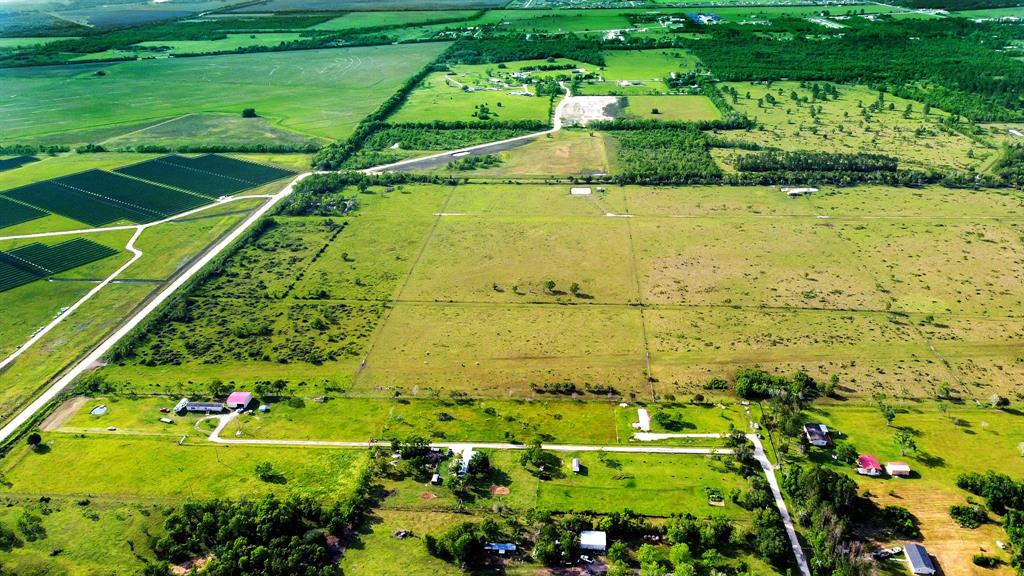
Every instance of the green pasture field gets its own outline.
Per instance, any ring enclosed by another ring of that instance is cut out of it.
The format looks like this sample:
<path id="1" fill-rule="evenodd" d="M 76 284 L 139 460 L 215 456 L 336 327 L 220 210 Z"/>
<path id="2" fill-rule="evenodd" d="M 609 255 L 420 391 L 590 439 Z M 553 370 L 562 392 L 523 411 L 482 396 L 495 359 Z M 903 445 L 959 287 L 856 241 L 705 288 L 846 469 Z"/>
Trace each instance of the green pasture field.
<path id="1" fill-rule="evenodd" d="M 468 184 L 456 186 L 404 185 L 387 194 L 381 188 L 350 192 L 361 208 L 340 220 L 349 225 L 332 240 L 323 218 L 289 217 L 254 245 L 241 250 L 227 270 L 238 269 L 198 291 L 193 321 L 165 326 L 143 344 L 139 358 L 103 371 L 113 380 L 140 392 L 202 389 L 213 377 L 250 387 L 255 380 L 283 378 L 295 393 L 310 398 L 334 387 L 357 396 L 427 396 L 457 390 L 486 398 L 544 398 L 538 390 L 568 382 L 588 399 L 608 385 L 621 393 L 723 396 L 700 385 L 754 363 L 786 375 L 803 368 L 819 379 L 836 373 L 851 397 L 905 387 L 912 396 L 927 396 L 944 383 L 972 396 L 984 397 L 986 385 L 1007 391 L 1024 371 L 1016 352 L 1024 335 L 1012 326 L 1022 299 L 1020 236 L 1023 203 L 1020 194 L 932 188 L 898 189 L 875 186 L 827 190 L 792 200 L 776 187 L 610 187 L 589 197 L 571 197 L 567 185 Z M 319 365 L 306 361 L 277 362 L 316 330 L 286 320 L 289 312 L 307 320 L 339 306 L 365 311 L 351 320 L 368 323 L 352 333 L 348 319 L 325 332 L 345 342 L 342 355 Z M 261 293 L 276 297 L 260 305 L 275 334 L 234 339 L 243 322 L 229 318 Z M 183 352 L 187 344 L 206 353 L 183 364 L 141 365 L 156 346 Z M 251 345 L 262 352 L 252 359 L 237 355 Z M 654 382 L 646 381 L 647 352 Z M 557 284 L 551 294 L 543 284 L 550 279 Z M 412 430 L 432 430 L 418 421 Z M 579 296 L 568 290 L 578 282 Z"/>
<path id="2" fill-rule="evenodd" d="M 1024 18 L 1024 7 L 1006 7 L 1004 8 L 999 8 L 972 10 L 953 11 L 949 14 L 954 17 L 969 18 L 996 18 L 1011 17 Z"/>
<path id="3" fill-rule="evenodd" d="M 161 146 L 171 149 L 184 145 L 197 146 L 263 145 L 272 146 L 300 146 L 314 144 L 322 140 L 277 127 L 265 118 L 243 118 L 238 114 L 190 114 L 149 127 L 133 131 L 108 140 L 105 145 L 114 148 L 135 147 L 149 145 Z"/>
<path id="4" fill-rule="evenodd" d="M 77 37 L 5 37 L 0 39 L 0 49 L 7 49 L 33 47 L 47 44 L 58 41 L 73 39 Z"/>
<path id="5" fill-rule="evenodd" d="M 0 293 L 0 307 L 7 311 L 4 322 L 0 324 L 0 357 L 5 357 L 16 350 L 18 346 L 30 337 L 35 330 L 46 325 L 59 313 L 61 308 L 74 302 L 83 296 L 91 289 L 91 285 L 82 283 L 37 281 Z"/>
<path id="6" fill-rule="evenodd" d="M 0 95 L 5 100 L 6 141 L 46 141 L 51 135 L 115 124 L 133 125 L 147 120 L 168 119 L 195 112 L 240 113 L 242 108 L 252 107 L 275 126 L 316 137 L 339 138 L 347 136 L 364 115 L 376 109 L 409 76 L 445 48 L 446 44 L 420 44 L 413 46 L 387 46 L 201 57 L 195 58 L 0 70 Z M 110 106 L 97 107 L 91 104 L 98 95 Z M 233 90 L 223 90 L 225 83 L 235 86 Z M 107 74 L 101 77 L 94 74 L 101 70 Z"/>
<path id="7" fill-rule="evenodd" d="M 520 86 L 513 86 L 505 89 L 483 90 L 469 92 L 463 90 L 454 82 L 446 79 L 446 73 L 436 72 L 429 75 L 410 95 L 407 102 L 388 120 L 395 123 L 412 122 L 427 122 L 435 120 L 450 121 L 475 121 L 474 112 L 478 106 L 485 105 L 489 108 L 491 117 L 497 121 L 534 120 L 546 121 L 549 115 L 550 103 L 548 97 L 509 95 L 509 91 L 521 90 Z"/>
<path id="8" fill-rule="evenodd" d="M 563 129 L 555 133 L 547 135 L 523 146 L 498 153 L 501 163 L 493 167 L 471 170 L 455 170 L 445 167 L 436 170 L 454 175 L 498 179 L 516 178 L 535 179 L 548 177 L 554 175 L 584 177 L 588 175 L 612 173 L 614 164 L 614 140 L 603 133 Z"/>
<path id="9" fill-rule="evenodd" d="M 696 57 L 682 49 L 653 49 L 651 50 L 638 50 L 608 51 L 604 53 L 605 63 L 600 72 L 606 81 L 630 80 L 651 81 L 668 77 L 670 72 L 683 73 L 693 71 L 698 67 L 699 62 Z"/>
<path id="10" fill-rule="evenodd" d="M 490 10 L 482 17 L 467 23 L 474 26 L 485 25 L 493 25 L 502 32 L 512 31 L 523 32 L 543 31 L 548 33 L 563 32 L 581 32 L 625 29 L 632 26 L 625 16 L 630 10 Z"/>
<path id="11" fill-rule="evenodd" d="M 137 43 L 133 46 L 145 49 L 136 51 L 141 57 L 154 52 L 173 55 L 182 54 L 194 54 L 220 52 L 256 46 L 277 46 L 283 43 L 300 40 L 302 36 L 297 32 L 278 32 L 274 33 L 238 34 L 226 34 L 226 38 L 215 40 L 192 40 L 150 41 Z"/>
<path id="12" fill-rule="evenodd" d="M 723 132 L 718 135 L 728 140 L 742 140 L 785 150 L 808 150 L 842 153 L 872 152 L 894 156 L 900 160 L 901 167 L 927 170 L 937 168 L 963 170 L 978 166 L 982 160 L 996 152 L 957 132 L 945 129 L 940 124 L 946 113 L 933 108 L 929 116 L 923 116 L 923 104 L 886 94 L 884 109 L 872 115 L 871 122 L 863 122 L 857 102 L 867 107 L 877 100 L 878 92 L 862 86 L 838 85 L 839 100 L 818 101 L 814 105 L 823 109 L 817 115 L 819 124 L 811 117 L 809 104 L 797 104 L 791 100 L 791 92 L 810 98 L 810 88 L 802 89 L 797 82 L 774 82 L 770 88 L 762 84 L 741 82 L 724 84 L 737 90 L 739 97 L 735 102 L 727 97 L 736 110 L 758 121 L 759 127 L 745 131 Z M 770 90 L 778 103 L 759 108 L 756 102 Z M 903 117 L 908 103 L 912 108 L 908 119 Z M 893 110 L 888 109 L 889 102 L 895 106 Z M 727 165 L 730 154 L 724 154 Z"/>
<path id="13" fill-rule="evenodd" d="M 0 511 L 0 522 L 9 529 L 15 529 L 19 518 L 26 512 L 41 518 L 46 537 L 32 542 L 23 540 L 23 545 L 3 552 L 2 557 L 6 569 L 17 574 L 37 574 L 58 573 L 73 576 L 85 576 L 106 572 L 114 565 L 123 573 L 141 573 L 142 563 L 155 561 L 154 555 L 146 544 L 150 537 L 163 533 L 163 516 L 161 508 L 153 504 L 65 499 L 57 498 L 45 503 L 27 499 L 12 501 Z M 50 553 L 57 548 L 61 552 L 56 555 Z"/>
<path id="14" fill-rule="evenodd" d="M 290 449 L 215 445 L 204 442 L 181 444 L 170 438 L 131 438 L 108 433 L 111 437 L 98 434 L 83 436 L 57 433 L 46 437 L 49 450 L 45 453 L 35 453 L 27 446 L 21 447 L 5 461 L 4 470 L 11 485 L 1 492 L 62 496 L 120 498 L 127 500 L 152 499 L 174 502 L 194 498 L 257 496 L 265 493 L 309 495 L 329 500 L 344 497 L 366 456 L 358 450 L 318 449 Z M 285 483 L 265 483 L 256 477 L 254 466 L 266 460 L 287 477 Z"/>
<path id="15" fill-rule="evenodd" d="M 452 18 L 460 18 L 468 20 L 478 12 L 474 10 L 405 10 L 397 11 L 351 12 L 337 17 L 312 27 L 313 30 L 320 30 L 337 31 L 373 27 L 388 27 L 415 24 L 424 24 Z"/>
<path id="16" fill-rule="evenodd" d="M 675 95 L 673 96 L 630 96 L 626 99 L 627 107 L 624 111 L 625 118 L 650 119 L 668 121 L 681 121 L 690 122 L 721 119 L 721 114 L 710 99 L 705 96 L 697 95 Z"/>
<path id="17" fill-rule="evenodd" d="M 423 544 L 422 537 L 427 534 L 438 534 L 449 527 L 474 519 L 463 514 L 396 510 L 379 510 L 374 513 L 367 530 L 356 534 L 354 545 L 347 548 L 340 564 L 346 574 L 372 574 L 380 576 L 404 576 L 421 571 L 438 576 L 460 576 L 466 573 L 456 566 L 431 556 Z M 410 530 L 415 537 L 404 539 L 397 539 L 392 536 L 397 530 Z"/>
<path id="18" fill-rule="evenodd" d="M 241 13 L 256 12 L 260 13 L 267 12 L 298 11 L 304 10 L 313 11 L 333 11 L 344 10 L 356 12 L 363 11 L 376 11 L 421 10 L 425 7 L 420 0 L 271 0 L 270 2 L 254 5 L 248 5 L 237 8 L 234 12 Z M 495 8 L 503 7 L 507 0 L 431 0 L 430 8 L 438 11 Z"/>

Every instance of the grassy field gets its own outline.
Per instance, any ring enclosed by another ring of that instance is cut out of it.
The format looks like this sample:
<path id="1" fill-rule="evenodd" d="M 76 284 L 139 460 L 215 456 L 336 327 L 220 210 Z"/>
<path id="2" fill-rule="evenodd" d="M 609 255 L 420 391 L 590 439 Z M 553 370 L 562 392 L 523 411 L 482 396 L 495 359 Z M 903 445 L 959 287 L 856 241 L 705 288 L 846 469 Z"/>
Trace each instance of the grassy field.
<path id="1" fill-rule="evenodd" d="M 165 147 L 171 149 L 184 145 L 196 146 L 241 145 L 296 146 L 314 144 L 320 140 L 276 127 L 264 118 L 243 118 L 237 114 L 190 114 L 146 128 L 133 131 L 106 141 L 105 146 L 118 148 L 152 145 Z"/>
<path id="2" fill-rule="evenodd" d="M 586 396 L 609 385 L 621 393 L 691 395 L 709 378 L 730 376 L 736 368 L 756 364 L 786 374 L 803 368 L 820 378 L 836 373 L 851 396 L 906 389 L 908 395 L 925 396 L 946 383 L 971 396 L 986 397 L 989 389 L 1009 390 L 1024 371 L 1015 351 L 1024 335 L 1012 322 L 1024 301 L 1024 267 L 1019 240 L 1022 207 L 1020 195 L 932 188 L 918 190 L 875 187 L 828 190 L 794 201 L 772 187 L 611 188 L 584 198 L 569 196 L 567 186 L 473 184 L 456 186 L 408 185 L 387 195 L 379 189 L 356 195 L 361 205 L 337 237 L 316 218 L 292 218 L 236 257 L 238 270 L 200 290 L 189 323 L 170 323 L 142 347 L 141 357 L 106 373 L 140 391 L 187 390 L 216 378 L 249 386 L 254 380 L 282 378 L 307 398 L 334 386 L 360 396 L 424 395 L 459 390 L 483 397 L 537 397 L 544 388 L 571 382 Z M 262 293 L 275 299 L 262 305 L 273 335 L 237 337 L 239 322 L 230 318 Z M 180 366 L 162 361 L 153 366 L 141 365 L 157 349 L 204 351 Z M 346 312 L 319 340 L 307 323 L 332 310 Z M 321 363 L 293 360 L 306 346 L 340 352 Z M 582 131 L 565 135 L 575 142 L 590 138 Z M 648 354 L 654 381 L 646 381 Z M 607 214 L 631 214 L 633 219 L 609 218 Z"/>
<path id="3" fill-rule="evenodd" d="M 562 130 L 555 133 L 547 135 L 521 147 L 499 153 L 501 163 L 493 167 L 471 170 L 454 170 L 447 167 L 437 168 L 438 172 L 460 176 L 500 179 L 515 178 L 542 178 L 554 175 L 582 177 L 597 174 L 609 174 L 613 169 L 615 141 L 603 133 L 572 130 Z"/>
<path id="4" fill-rule="evenodd" d="M 509 95 L 509 91 L 522 90 L 518 85 L 502 89 L 483 89 L 476 91 L 464 91 L 460 84 L 470 85 L 458 80 L 451 80 L 446 73 L 437 72 L 431 74 L 412 92 L 407 101 L 389 120 L 396 123 L 436 120 L 459 121 L 474 121 L 479 119 L 479 115 L 474 115 L 479 106 L 486 106 L 490 111 L 489 117 L 498 121 L 531 120 L 547 121 L 549 113 L 549 99 L 545 97 L 514 95 Z"/>
<path id="5" fill-rule="evenodd" d="M 52 134 L 96 128 L 114 123 L 128 125 L 148 120 L 167 119 L 195 112 L 240 113 L 242 108 L 252 107 L 275 126 L 314 136 L 336 138 L 346 137 L 363 116 L 373 110 L 405 80 L 447 45 L 441 44 L 422 44 L 414 46 L 393 46 L 141 61 L 120 63 L 8 69 L 0 72 L 2 110 L 7 120 L 6 141 L 46 141 Z M 96 97 L 102 98 L 103 106 L 93 105 Z M 224 91 L 224 85 L 235 87 Z M 102 70 L 106 76 L 95 75 Z"/>
<path id="6" fill-rule="evenodd" d="M 880 112 L 871 114 L 871 121 L 864 121 L 858 102 L 866 108 L 877 100 L 879 92 L 860 86 L 838 86 L 839 99 L 812 103 L 820 110 L 814 119 L 810 112 L 811 104 L 797 103 L 791 100 L 791 93 L 810 98 L 812 90 L 800 87 L 798 82 L 776 82 L 771 85 L 745 83 L 725 83 L 738 91 L 739 98 L 732 102 L 733 108 L 760 122 L 754 130 L 719 134 L 724 138 L 748 141 L 785 150 L 809 150 L 844 153 L 851 153 L 867 150 L 896 157 L 903 168 L 949 168 L 962 170 L 977 166 L 994 152 L 959 133 L 943 128 L 940 124 L 946 113 L 933 109 L 928 117 L 923 115 L 923 105 L 886 94 L 884 107 Z M 758 106 L 758 101 L 770 91 L 777 102 L 773 105 Z M 908 104 L 912 109 L 904 118 Z"/>
<path id="7" fill-rule="evenodd" d="M 965 502 L 969 494 L 955 487 L 955 479 L 960 473 L 992 470 L 1018 477 L 1024 472 L 1024 463 L 1019 446 L 1024 440 L 1024 428 L 1020 427 L 1021 415 L 1015 410 L 1004 411 L 977 407 L 972 403 L 947 403 L 945 412 L 933 401 L 916 402 L 895 400 L 898 415 L 891 426 L 887 426 L 878 409 L 872 406 L 836 404 L 825 404 L 811 410 L 807 416 L 811 420 L 828 424 L 831 429 L 840 431 L 844 439 L 854 444 L 860 452 L 875 455 L 883 462 L 897 460 L 908 462 L 916 474 L 908 479 L 876 479 L 857 476 L 847 467 L 838 468 L 855 477 L 862 489 L 867 490 L 879 504 L 905 506 L 919 519 L 927 546 L 947 574 L 969 576 L 992 573 L 963 562 L 963 558 L 982 552 L 1000 554 L 993 541 L 1006 539 L 997 525 L 987 524 L 974 531 L 958 527 L 948 514 L 949 505 Z M 903 455 L 893 439 L 896 429 L 910 430 L 919 449 Z M 812 458 L 835 468 L 832 460 L 820 452 L 812 452 Z"/>
<path id="8" fill-rule="evenodd" d="M 341 562 L 342 569 L 349 574 L 373 574 L 383 576 L 404 576 L 421 570 L 439 576 L 457 576 L 465 573 L 457 567 L 433 557 L 427 551 L 422 539 L 425 534 L 440 532 L 452 526 L 471 519 L 460 514 L 382 510 L 375 513 L 367 528 L 356 536 L 354 544 L 348 548 Z M 392 534 L 399 530 L 410 530 L 414 537 L 405 539 L 395 539 Z"/>
<path id="9" fill-rule="evenodd" d="M 675 96 L 630 96 L 626 99 L 627 107 L 624 112 L 626 118 L 651 119 L 669 121 L 685 121 L 689 122 L 721 119 L 721 114 L 708 97 L 696 95 L 692 96 L 677 95 Z"/>
<path id="10" fill-rule="evenodd" d="M 115 565 L 122 574 L 141 574 L 142 564 L 156 559 L 146 544 L 150 537 L 163 532 L 163 514 L 159 506 L 141 503 L 63 499 L 58 498 L 41 504 L 37 499 L 10 500 L 0 513 L 0 523 L 13 530 L 22 514 L 29 513 L 41 518 L 46 534 L 44 538 L 33 541 L 24 541 L 23 545 L 0 554 L 6 569 L 18 574 L 42 574 L 57 573 L 72 576 L 85 576 L 107 572 Z M 59 550 L 59 554 L 50 554 L 55 550 Z"/>
<path id="11" fill-rule="evenodd" d="M 698 65 L 698 59 L 683 49 L 660 50 L 638 50 L 608 51 L 604 53 L 606 64 L 599 69 L 600 80 L 584 80 L 579 87 L 579 95 L 615 95 L 634 96 L 667 94 L 669 90 L 664 81 L 674 72 L 681 74 L 695 70 Z"/>
<path id="12" fill-rule="evenodd" d="M 148 499 L 171 502 L 194 498 L 253 496 L 266 493 L 301 494 L 328 499 L 341 497 L 351 488 L 354 477 L 366 456 L 354 450 L 264 448 L 260 447 L 219 446 L 203 442 L 180 445 L 173 439 L 131 438 L 120 436 L 54 434 L 47 437 L 49 450 L 41 455 L 24 446 L 5 460 L 4 470 L 11 484 L 5 491 L 14 494 L 38 494 L 82 497 L 121 498 L 125 500 Z M 254 471 L 255 465 L 267 461 L 287 477 L 284 483 L 267 483 L 258 479 Z"/>
<path id="13" fill-rule="evenodd" d="M 383 26 L 388 27 L 415 24 L 424 24 L 442 20 L 459 18 L 467 20 L 478 12 L 474 10 L 404 10 L 394 11 L 352 12 L 332 19 L 312 27 L 313 30 L 325 30 L 334 31 Z"/>

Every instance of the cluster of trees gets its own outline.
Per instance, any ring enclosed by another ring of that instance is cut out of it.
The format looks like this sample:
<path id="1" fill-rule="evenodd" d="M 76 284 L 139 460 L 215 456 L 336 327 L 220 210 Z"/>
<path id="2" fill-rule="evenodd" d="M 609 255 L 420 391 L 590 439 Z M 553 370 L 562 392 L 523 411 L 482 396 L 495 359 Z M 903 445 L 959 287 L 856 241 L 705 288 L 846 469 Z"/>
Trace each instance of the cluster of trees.
<path id="1" fill-rule="evenodd" d="M 1024 482 L 1017 482 L 1007 475 L 989 471 L 985 473 L 970 472 L 959 475 L 957 479 L 957 486 L 969 492 L 985 499 L 986 505 L 994 513 L 1002 515 L 1011 509 L 1016 510 L 1024 510 Z"/>
<path id="2" fill-rule="evenodd" d="M 783 391 L 795 397 L 808 398 L 823 392 L 822 388 L 828 388 L 827 384 L 820 387 L 817 381 L 804 371 L 798 371 L 790 378 L 775 375 L 756 367 L 739 369 L 734 376 L 736 394 L 742 398 L 758 400 L 780 395 Z"/>
<path id="3" fill-rule="evenodd" d="M 424 544 L 429 554 L 437 558 L 468 568 L 480 567 L 486 564 L 488 559 L 485 544 L 493 542 L 508 542 L 513 539 L 509 536 L 510 530 L 492 518 L 488 518 L 479 523 L 465 522 L 455 525 L 436 536 L 430 534 L 424 535 Z"/>
<path id="4" fill-rule="evenodd" d="M 154 549 L 159 559 L 176 562 L 209 555 L 210 559 L 202 573 L 214 576 L 292 574 L 302 576 L 340 576 L 341 572 L 334 560 L 326 538 L 327 533 L 342 534 L 351 518 L 341 504 L 328 509 L 313 499 L 294 497 L 285 500 L 269 495 L 257 500 L 216 500 L 186 503 L 169 515 L 165 522 L 166 534 L 155 541 Z M 147 574 L 169 574 L 166 563 L 148 569 Z"/>
<path id="5" fill-rule="evenodd" d="M 764 151 L 736 156 L 733 163 L 738 170 L 746 172 L 806 172 L 810 173 L 827 172 L 845 172 L 849 173 L 868 172 L 896 172 L 899 160 L 890 156 L 868 153 L 856 153 L 850 154 L 807 151 Z"/>
<path id="6" fill-rule="evenodd" d="M 36 145 L 16 144 L 0 145 L 0 155 L 8 156 L 33 155 L 39 153 L 54 155 L 56 154 L 68 152 L 70 147 L 63 145 Z"/>
<path id="7" fill-rule="evenodd" d="M 127 147 L 120 147 L 115 150 L 121 152 L 152 153 L 227 153 L 231 152 L 240 153 L 315 153 L 322 147 L 319 143 L 311 141 L 304 143 L 236 144 L 186 144 L 175 146 L 169 146 L 150 144 L 145 144 Z"/>
<path id="8" fill-rule="evenodd" d="M 804 529 L 813 554 L 812 570 L 819 576 L 857 576 L 870 573 L 870 566 L 863 562 L 863 544 L 855 538 L 851 525 L 851 521 L 867 509 L 867 504 L 858 496 L 856 483 L 849 477 L 823 468 L 817 465 L 790 465 L 783 475 L 782 486 L 788 492 L 795 507 L 795 516 Z"/>
<path id="9" fill-rule="evenodd" d="M 624 184 L 640 183 L 661 184 L 675 184 L 704 183 L 717 181 L 721 175 L 721 171 L 712 158 L 704 134 L 695 125 L 676 128 L 658 128 L 643 130 L 618 130 L 615 135 L 618 146 L 619 173 L 613 177 L 616 182 Z"/>
<path id="10" fill-rule="evenodd" d="M 418 123 L 388 124 L 382 126 L 366 139 L 363 149 L 380 151 L 390 149 L 396 142 L 405 150 L 451 150 L 510 138 L 550 128 L 547 123 L 539 120 L 499 121 L 492 121 L 486 123 L 457 121 L 441 121 Z"/>
<path id="11" fill-rule="evenodd" d="M 447 164 L 447 167 L 452 170 L 465 171 L 495 167 L 502 164 L 502 159 L 497 155 L 491 154 L 476 156 L 469 156 L 452 161 Z"/>
<path id="12" fill-rule="evenodd" d="M 996 176 L 1006 185 L 1024 189 L 1024 145 L 1009 145 L 1003 150 L 1001 155 L 992 168 L 992 172 Z"/>
<path id="13" fill-rule="evenodd" d="M 713 72 L 722 80 L 822 80 L 862 83 L 887 88 L 894 95 L 922 101 L 976 120 L 1018 120 L 1024 117 L 1024 105 L 1017 88 L 1024 83 L 1024 70 L 1010 57 L 997 51 L 1011 43 L 1015 31 L 994 25 L 974 23 L 966 19 L 949 19 L 940 21 L 890 21 L 875 24 L 867 23 L 826 39 L 819 38 L 820 29 L 803 35 L 799 29 L 808 23 L 776 20 L 771 29 L 793 28 L 799 33 L 791 42 L 765 42 L 756 30 L 727 25 L 713 27 L 714 42 L 696 41 L 688 44 L 704 61 L 712 63 Z"/>
<path id="14" fill-rule="evenodd" d="M 524 60 L 531 60 L 553 58 L 565 58 L 601 66 L 605 64 L 603 49 L 605 44 L 599 39 L 570 35 L 547 36 L 535 34 L 512 34 L 504 36 L 481 38 L 461 38 L 446 52 L 445 61 L 449 63 L 476 64 L 484 64 Z"/>

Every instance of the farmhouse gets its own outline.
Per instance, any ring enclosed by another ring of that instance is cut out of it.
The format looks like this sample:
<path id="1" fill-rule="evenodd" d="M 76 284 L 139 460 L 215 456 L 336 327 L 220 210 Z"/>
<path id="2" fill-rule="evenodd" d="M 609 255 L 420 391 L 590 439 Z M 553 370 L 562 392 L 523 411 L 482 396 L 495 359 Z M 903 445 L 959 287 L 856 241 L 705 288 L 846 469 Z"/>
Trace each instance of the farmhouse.
<path id="1" fill-rule="evenodd" d="M 232 393 L 227 397 L 226 402 L 228 408 L 233 410 L 237 409 L 241 409 L 243 410 L 249 407 L 249 405 L 253 403 L 253 395 L 248 392 L 241 392 L 237 391 Z"/>
<path id="2" fill-rule="evenodd" d="M 822 424 L 804 424 L 804 433 L 809 443 L 813 446 L 822 447 L 826 447 L 832 444 L 832 442 L 826 426 Z"/>
<path id="3" fill-rule="evenodd" d="M 911 473 L 911 468 L 906 462 L 890 462 L 885 465 L 886 472 L 889 476 L 898 477 L 908 477 Z"/>
<path id="4" fill-rule="evenodd" d="M 175 412 L 182 413 L 181 412 L 211 414 L 218 414 L 223 412 L 225 408 L 223 404 L 216 402 L 195 402 L 184 399 L 175 406 Z"/>
<path id="5" fill-rule="evenodd" d="M 860 455 L 858 458 L 856 471 L 858 474 L 870 476 L 880 476 L 883 470 L 877 458 L 871 455 Z"/>
<path id="6" fill-rule="evenodd" d="M 580 534 L 580 548 L 583 550 L 588 550 L 602 552 L 606 551 L 607 539 L 606 532 L 602 531 L 582 531 Z"/>
<path id="7" fill-rule="evenodd" d="M 911 572 L 916 575 L 931 575 L 936 574 L 937 570 L 927 551 L 922 545 L 914 543 L 910 543 L 904 546 L 904 551 L 910 566 Z"/>

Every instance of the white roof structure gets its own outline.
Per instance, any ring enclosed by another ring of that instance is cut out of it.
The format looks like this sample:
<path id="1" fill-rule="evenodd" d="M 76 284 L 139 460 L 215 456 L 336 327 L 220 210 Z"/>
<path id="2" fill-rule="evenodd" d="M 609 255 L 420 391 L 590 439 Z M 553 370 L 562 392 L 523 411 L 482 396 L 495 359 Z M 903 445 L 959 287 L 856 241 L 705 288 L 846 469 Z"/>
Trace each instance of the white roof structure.
<path id="1" fill-rule="evenodd" d="M 885 465 L 886 473 L 891 476 L 910 475 L 911 471 L 911 467 L 905 462 L 890 462 Z"/>
<path id="2" fill-rule="evenodd" d="M 573 196 L 586 196 L 591 195 L 592 192 L 590 187 L 572 187 L 570 190 L 570 194 Z"/>
<path id="3" fill-rule="evenodd" d="M 590 550 L 603 551 L 606 549 L 607 541 L 606 531 L 582 531 L 580 534 L 580 548 L 584 550 Z"/>

